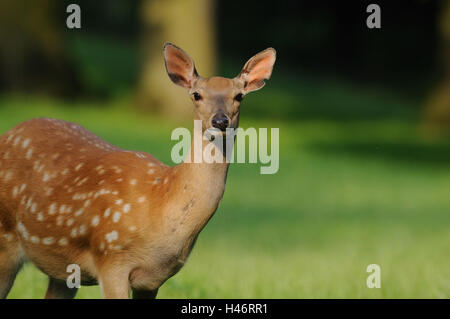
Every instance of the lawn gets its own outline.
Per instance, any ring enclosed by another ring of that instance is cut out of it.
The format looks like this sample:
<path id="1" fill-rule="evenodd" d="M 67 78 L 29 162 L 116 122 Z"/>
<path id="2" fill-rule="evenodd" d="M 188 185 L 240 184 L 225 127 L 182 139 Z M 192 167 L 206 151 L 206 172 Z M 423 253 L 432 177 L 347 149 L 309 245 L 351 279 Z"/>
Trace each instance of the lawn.
<path id="1" fill-rule="evenodd" d="M 280 169 L 276 175 L 259 175 L 259 164 L 232 164 L 223 201 L 215 215 L 202 233 L 185 267 L 160 288 L 158 298 L 450 298 L 450 144 L 444 141 L 431 143 L 422 138 L 417 121 L 418 113 L 407 109 L 409 101 L 389 96 L 373 96 L 369 105 L 361 104 L 372 92 L 354 94 L 351 99 L 342 97 L 338 89 L 330 90 L 329 100 L 338 100 L 343 110 L 353 117 L 321 116 L 329 106 L 323 94 L 317 92 L 319 110 L 312 112 L 294 111 L 296 95 L 312 91 L 307 87 L 290 96 L 277 97 L 277 86 L 267 91 L 266 102 L 263 93 L 248 98 L 249 107 L 241 112 L 241 127 L 280 127 Z M 49 116 L 77 122 L 109 141 L 122 147 L 150 152 L 170 164 L 170 150 L 174 143 L 170 138 L 170 132 L 176 126 L 151 115 L 143 116 L 126 107 L 126 101 L 117 100 L 107 105 L 96 102 L 77 102 L 70 104 L 45 98 L 5 97 L 0 99 L 0 134 L 22 121 L 37 116 Z M 45 293 L 47 278 L 29 263 L 18 276 L 9 298 L 41 298 Z M 258 103 L 275 104 L 293 105 L 278 111 L 287 117 L 253 116 Z M 381 289 L 369 289 L 366 285 L 366 267 L 370 264 L 381 265 Z M 82 287 L 77 298 L 97 298 L 101 296 L 98 287 Z M 367 109 L 370 116 L 358 116 L 358 105 Z M 392 106 L 391 116 L 379 116 Z M 311 101 L 299 102 L 303 106 Z"/>

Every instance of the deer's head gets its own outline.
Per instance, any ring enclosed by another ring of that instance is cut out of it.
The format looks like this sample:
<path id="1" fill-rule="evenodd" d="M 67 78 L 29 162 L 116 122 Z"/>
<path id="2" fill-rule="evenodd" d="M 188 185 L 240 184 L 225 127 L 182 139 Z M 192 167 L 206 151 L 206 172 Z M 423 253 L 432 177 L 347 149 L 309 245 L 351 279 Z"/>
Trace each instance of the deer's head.
<path id="1" fill-rule="evenodd" d="M 270 78 L 276 57 L 276 52 L 273 48 L 269 48 L 257 54 L 247 61 L 239 75 L 232 79 L 221 77 L 202 78 L 197 72 L 193 61 L 189 55 L 181 49 L 170 43 L 164 44 L 164 54 L 166 69 L 170 78 L 174 83 L 187 89 L 192 100 L 195 106 L 195 119 L 202 120 L 203 131 L 209 128 L 213 127 L 225 132 L 227 128 L 237 128 L 239 120 L 240 104 L 247 93 L 258 90 L 265 85 L 265 80 Z"/>

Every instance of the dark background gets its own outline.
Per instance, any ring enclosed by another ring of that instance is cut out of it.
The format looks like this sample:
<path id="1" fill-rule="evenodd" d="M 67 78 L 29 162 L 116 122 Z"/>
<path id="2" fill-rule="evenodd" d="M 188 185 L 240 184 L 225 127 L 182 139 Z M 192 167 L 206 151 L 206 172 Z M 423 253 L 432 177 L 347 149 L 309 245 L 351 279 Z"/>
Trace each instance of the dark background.
<path id="1" fill-rule="evenodd" d="M 368 14 L 365 10 L 370 1 L 277 1 L 250 0 L 246 1 L 217 1 L 213 13 L 216 26 L 215 45 L 218 53 L 219 71 L 227 73 L 226 63 L 242 64 L 242 59 L 269 45 L 275 47 L 280 58 L 277 64 L 278 71 L 292 77 L 308 75 L 336 77 L 360 84 L 395 89 L 410 94 L 425 94 L 443 74 L 442 61 L 442 41 L 439 31 L 439 18 L 444 1 L 376 1 L 382 8 L 382 30 L 368 29 L 365 25 Z M 82 30 L 62 30 L 61 41 L 65 59 L 70 61 L 73 78 L 68 78 L 66 73 L 57 73 L 60 66 L 36 44 L 30 43 L 26 58 L 20 62 L 20 73 L 27 74 L 27 78 L 13 79 L 5 72 L 0 73 L 0 90 L 4 92 L 12 87 L 32 91 L 46 85 L 42 80 L 47 77 L 50 87 L 54 76 L 61 82 L 73 81 L 65 92 L 79 96 L 85 94 L 110 94 L 117 86 L 134 87 L 139 76 L 139 60 L 129 61 L 139 57 L 140 32 L 143 28 L 139 13 L 141 1 L 99 1 L 76 1 L 82 8 Z M 94 85 L 82 77 L 89 66 L 85 59 L 95 60 L 106 66 L 97 71 L 100 78 L 104 74 L 124 83 L 111 86 Z M 67 16 L 64 9 L 71 1 L 58 1 L 52 7 L 55 24 L 64 24 Z M 29 32 L 10 25 L 15 37 L 27 37 Z M 38 9 L 25 1 L 20 11 Z M 84 48 L 97 38 L 102 38 L 95 48 Z M 108 62 L 114 65 L 114 70 L 109 70 Z M 9 64 L 8 60 L 3 59 L 2 64 Z M 25 22 L 16 22 L 19 26 Z M 228 76 L 236 75 L 231 72 Z M 121 63 L 114 64 L 121 59 Z"/>

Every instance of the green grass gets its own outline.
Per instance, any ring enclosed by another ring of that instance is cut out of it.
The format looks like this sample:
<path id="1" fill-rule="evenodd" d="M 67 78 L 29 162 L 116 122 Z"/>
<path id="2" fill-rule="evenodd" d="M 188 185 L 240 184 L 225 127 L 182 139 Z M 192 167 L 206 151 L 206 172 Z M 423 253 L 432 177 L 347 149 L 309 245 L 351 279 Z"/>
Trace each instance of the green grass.
<path id="1" fill-rule="evenodd" d="M 395 116 L 384 118 L 359 117 L 346 122 L 315 116 L 300 120 L 252 118 L 243 110 L 241 127 L 280 127 L 280 171 L 274 175 L 259 175 L 259 164 L 232 164 L 223 201 L 215 215 L 202 233 L 185 267 L 160 288 L 158 298 L 450 298 L 450 144 L 443 142 L 428 143 L 421 138 L 412 111 L 407 120 Z M 145 117 L 125 108 L 120 101 L 108 106 L 88 102 L 70 106 L 57 101 L 16 97 L 0 99 L 0 133 L 22 121 L 37 116 L 50 116 L 78 122 L 102 137 L 120 146 L 150 152 L 169 164 L 171 146 L 170 133 L 174 125 L 150 116 Z M 19 274 L 9 298 L 40 298 L 44 295 L 47 281 L 45 276 L 29 264 Z M 373 263 L 381 265 L 381 289 L 366 288 L 366 266 Z M 77 298 L 99 298 L 100 294 L 98 287 L 82 287 Z M 372 102 L 369 115 L 377 113 L 377 102 L 383 103 L 384 97 Z M 403 104 L 389 97 L 387 105 Z M 394 114 L 406 113 L 401 105 Z M 256 96 L 247 103 L 255 105 Z M 274 96 L 274 91 L 269 91 L 269 96 Z"/>

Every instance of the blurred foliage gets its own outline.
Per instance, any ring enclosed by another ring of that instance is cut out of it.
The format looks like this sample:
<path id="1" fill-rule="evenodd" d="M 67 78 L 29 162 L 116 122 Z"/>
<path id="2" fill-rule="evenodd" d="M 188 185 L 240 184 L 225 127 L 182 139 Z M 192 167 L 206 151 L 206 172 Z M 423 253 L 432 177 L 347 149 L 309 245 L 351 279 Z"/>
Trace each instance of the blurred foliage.
<path id="1" fill-rule="evenodd" d="M 67 57 L 67 39 L 64 35 L 64 28 L 58 18 L 58 9 L 61 9 L 60 3 L 52 0 L 19 0 L 17 1 L 1 1 L 0 9 L 0 91 L 7 92 L 45 92 L 49 94 L 66 94 L 73 93 L 77 86 L 75 78 L 75 72 Z"/>
<path id="2" fill-rule="evenodd" d="M 442 5 L 442 7 L 440 15 L 439 26 L 441 42 L 440 47 L 440 60 L 443 67 L 441 71 L 441 77 L 440 81 L 432 92 L 426 104 L 425 117 L 425 132 L 428 136 L 445 133 L 450 133 L 450 0 L 446 0 Z"/>
<path id="3" fill-rule="evenodd" d="M 136 45 L 127 45 L 119 40 L 92 35 L 90 36 L 75 36 L 70 43 L 70 56 L 75 67 L 79 70 L 78 75 L 84 86 L 87 93 L 91 95 L 103 96 L 107 96 L 111 94 L 119 95 L 129 92 L 131 83 L 135 81 L 139 73 L 138 55 Z"/>

